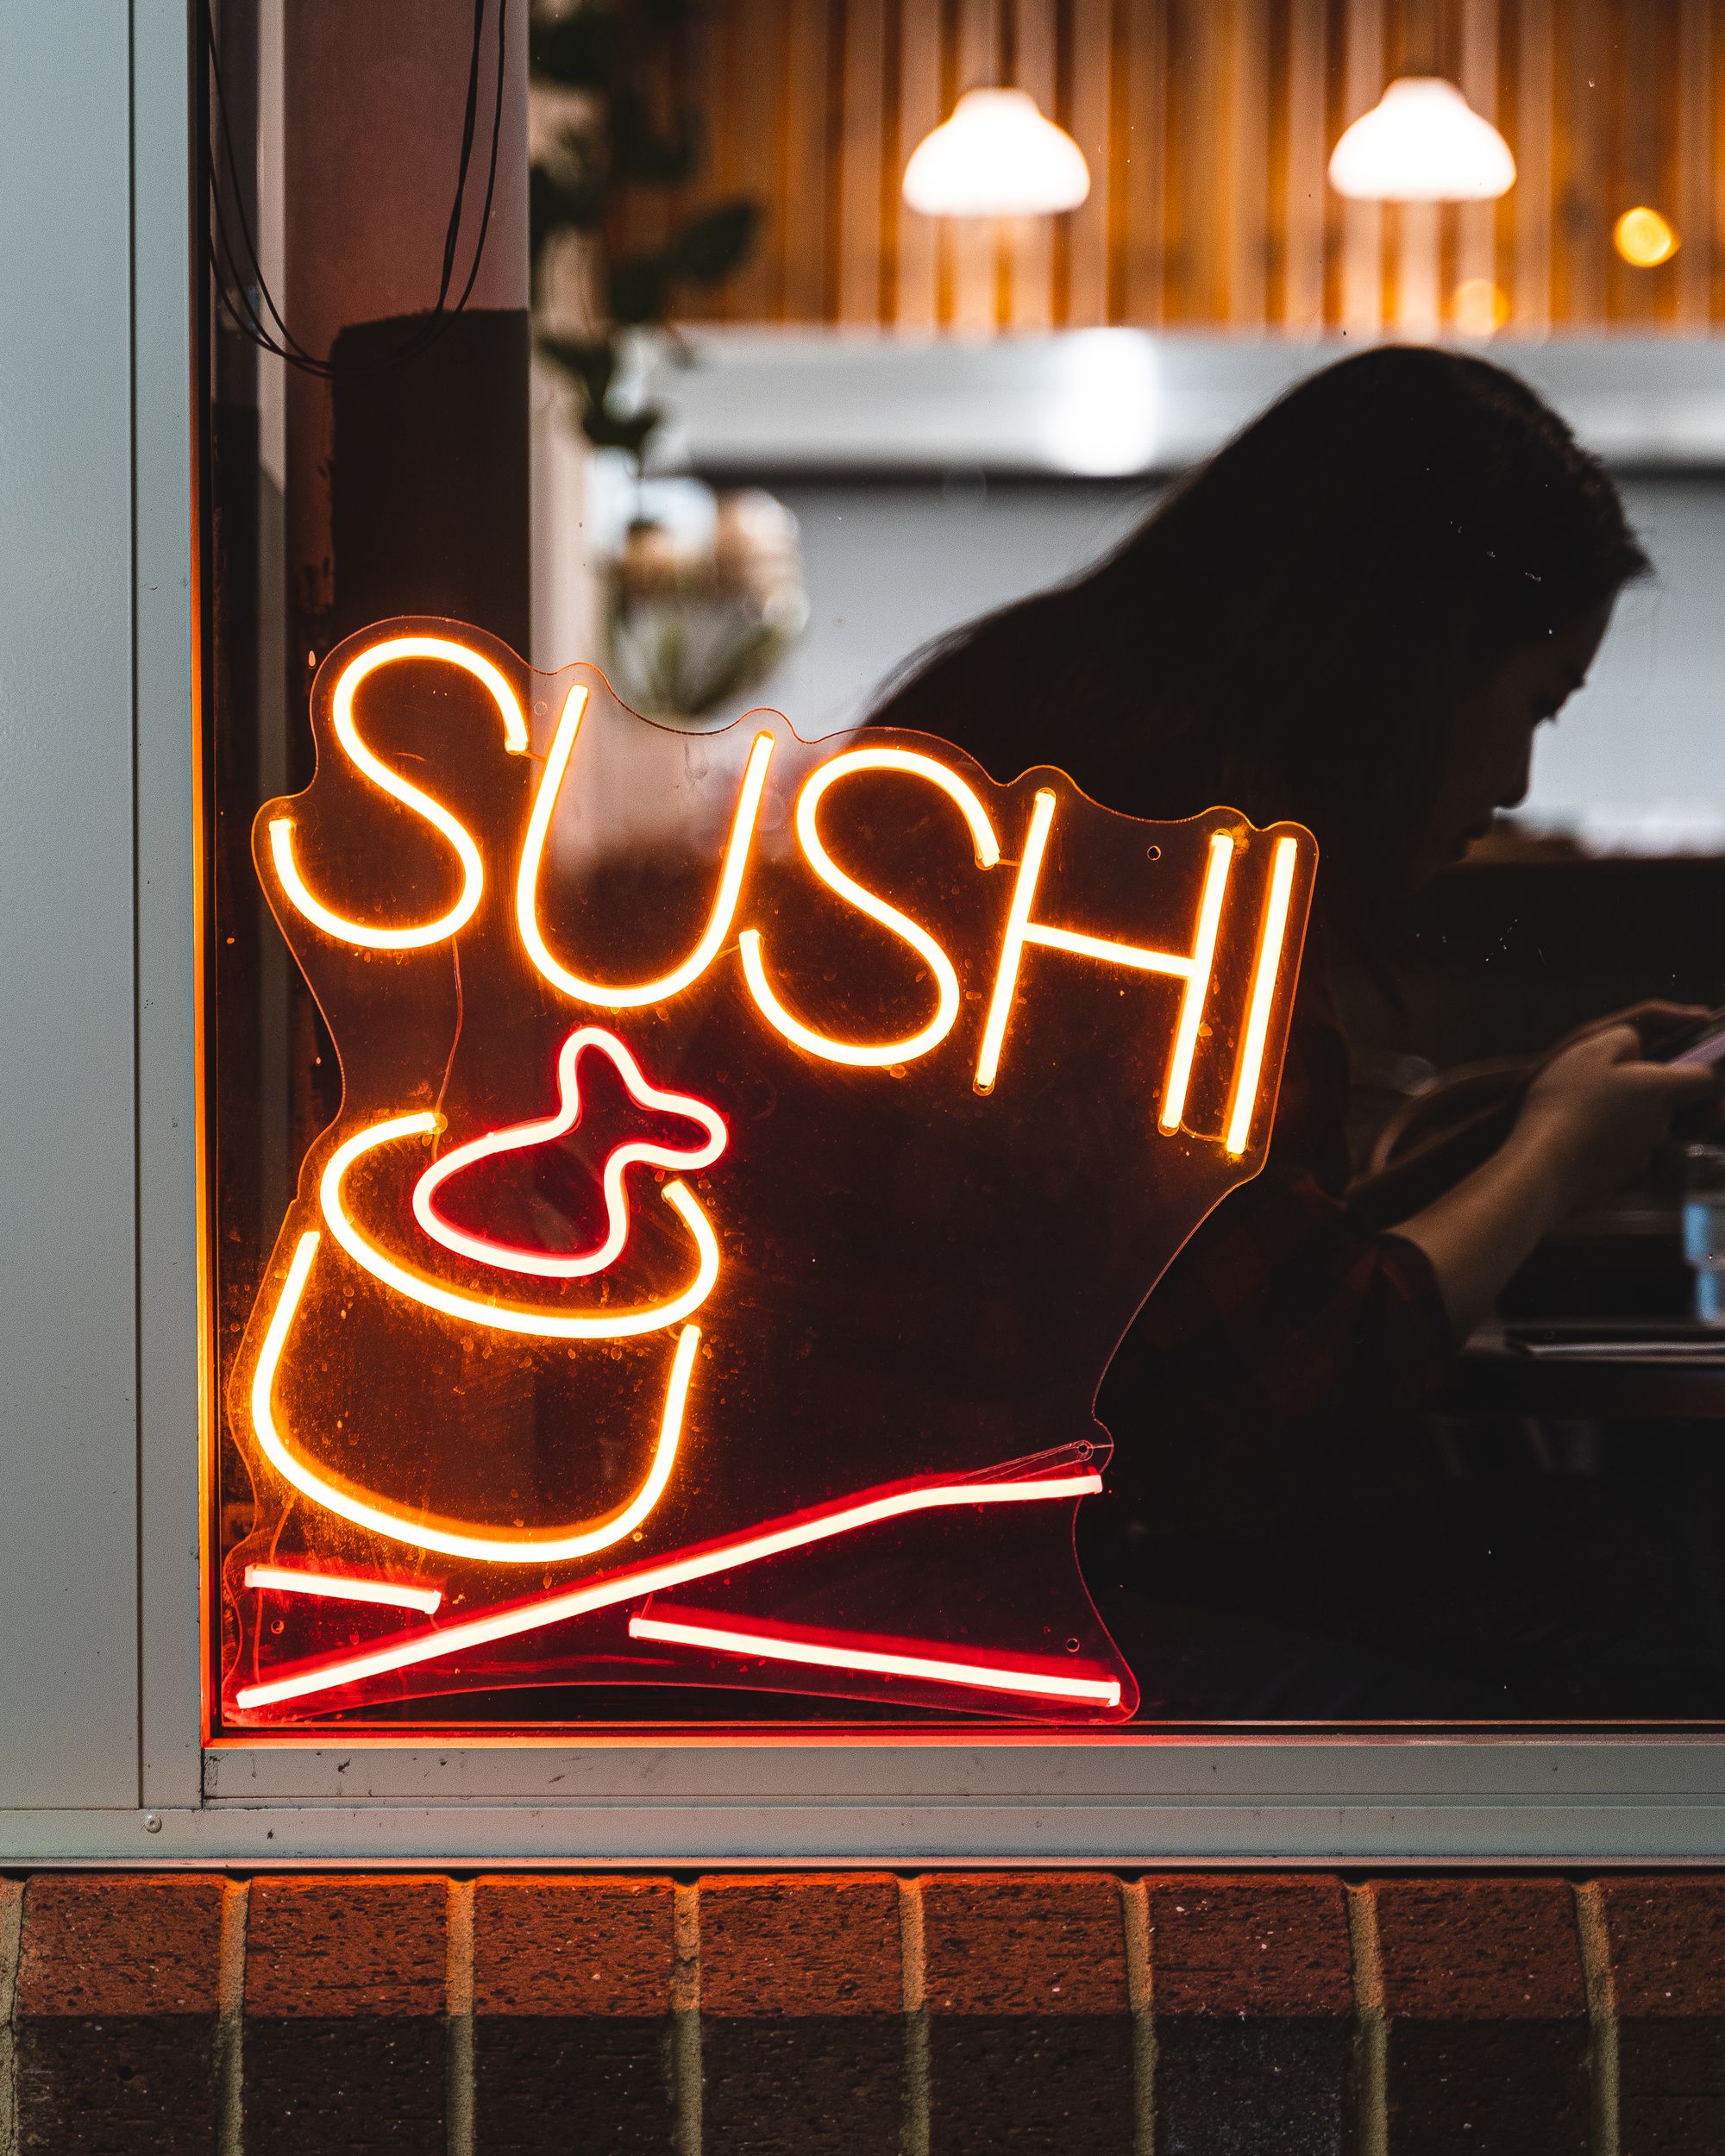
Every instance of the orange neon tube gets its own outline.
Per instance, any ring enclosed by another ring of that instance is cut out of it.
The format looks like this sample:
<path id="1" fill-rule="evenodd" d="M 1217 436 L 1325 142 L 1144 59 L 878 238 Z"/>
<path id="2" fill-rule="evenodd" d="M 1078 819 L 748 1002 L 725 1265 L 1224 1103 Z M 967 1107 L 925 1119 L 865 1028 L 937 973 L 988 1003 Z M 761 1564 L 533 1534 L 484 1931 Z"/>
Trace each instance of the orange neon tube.
<path id="1" fill-rule="evenodd" d="M 842 1639 L 806 1640 L 727 1620 L 642 1614 L 631 1615 L 628 1628 L 631 1638 L 694 1646 L 751 1659 L 774 1660 L 802 1666 L 883 1675 L 998 1693 L 1118 1706 L 1122 1689 L 1117 1678 L 1096 1679 L 938 1657 L 915 1642 L 917 1651 L 884 1651 L 843 1644 Z"/>
<path id="2" fill-rule="evenodd" d="M 1057 799 L 1051 789 L 1039 789 L 1035 797 L 1002 943 L 974 1082 L 977 1093 L 993 1091 L 1014 1003 L 1025 948 L 1034 945 L 1182 980 L 1184 985 L 1162 1091 L 1157 1126 L 1167 1133 L 1178 1129 L 1184 1112 L 1193 1060 L 1214 970 L 1214 953 L 1234 845 L 1231 834 L 1220 830 L 1211 835 L 1193 950 L 1185 956 L 1158 951 L 1035 922 L 1031 917 Z"/>
<path id="3" fill-rule="evenodd" d="M 1235 1157 L 1245 1150 L 1256 1105 L 1269 1024 L 1285 937 L 1297 848 L 1295 840 L 1286 837 L 1277 839 L 1249 995 L 1247 1024 L 1234 1076 L 1226 1126 L 1226 1151 Z"/>
<path id="4" fill-rule="evenodd" d="M 1101 1493 L 1101 1474 L 1088 1471 L 1007 1481 L 930 1484 L 858 1501 L 785 1526 L 764 1529 L 687 1555 L 641 1566 L 462 1623 L 420 1632 L 367 1652 L 331 1660 L 236 1692 L 235 1706 L 244 1711 L 336 1689 L 605 1608 L 905 1515 L 939 1508 L 1074 1499 Z"/>
<path id="5" fill-rule="evenodd" d="M 387 1581 L 261 1564 L 251 1564 L 244 1568 L 243 1584 L 248 1589 L 416 1610 L 428 1616 L 435 1614 L 443 1600 L 441 1589 L 423 1589 Z"/>
<path id="6" fill-rule="evenodd" d="M 1030 924 L 1030 917 L 1057 797 L 1049 789 L 1038 789 L 1033 799 L 1032 814 L 1009 909 L 974 1082 L 977 1093 L 990 1094 L 995 1083 Z"/>
<path id="7" fill-rule="evenodd" d="M 1164 1136 L 1177 1131 L 1182 1120 L 1201 1024 L 1214 972 L 1214 962 L 1227 881 L 1234 849 L 1233 839 L 1227 832 L 1212 833 L 1201 899 L 1198 926 L 1190 962 L 1182 987 L 1175 1038 L 1165 1077 L 1158 1113 L 1158 1127 Z"/>
<path id="8" fill-rule="evenodd" d="M 663 1494 L 677 1455 L 700 1328 L 686 1325 L 677 1341 L 653 1459 L 644 1481 L 625 1504 L 609 1514 L 579 1525 L 511 1534 L 478 1532 L 457 1523 L 395 1510 L 320 1475 L 293 1451 L 277 1428 L 273 1401 L 276 1374 L 321 1238 L 315 1229 L 301 1235 L 263 1343 L 251 1386 L 251 1419 L 260 1446 L 279 1474 L 314 1504 L 369 1531 L 407 1545 L 449 1556 L 502 1564 L 548 1564 L 593 1554 L 612 1545 L 640 1525 Z"/>
<path id="9" fill-rule="evenodd" d="M 419 1225 L 431 1239 L 486 1264 L 545 1278 L 577 1278 L 607 1268 L 623 1250 L 630 1230 L 630 1212 L 624 1178 L 630 1166 L 645 1164 L 693 1170 L 711 1164 L 724 1150 L 728 1134 L 723 1118 L 709 1104 L 694 1096 L 656 1088 L 647 1081 L 628 1048 L 613 1033 L 589 1025 L 573 1031 L 562 1044 L 556 1065 L 560 1106 L 555 1116 L 492 1131 L 447 1154 L 427 1169 L 414 1188 L 411 1206 Z M 446 1181 L 482 1159 L 555 1141 L 577 1125 L 581 1112 L 578 1061 L 588 1050 L 599 1051 L 613 1063 L 636 1105 L 685 1117 L 706 1131 L 704 1145 L 681 1149 L 638 1141 L 618 1147 L 606 1157 L 601 1175 L 608 1233 L 592 1251 L 568 1255 L 505 1244 L 463 1231 L 436 1209 L 434 1195 Z"/>
<path id="10" fill-rule="evenodd" d="M 758 733 L 753 741 L 739 793 L 712 912 L 699 943 L 681 963 L 655 981 L 626 987 L 598 982 L 576 975 L 551 954 L 538 920 L 537 890 L 543 852 L 554 810 L 574 749 L 588 697 L 586 688 L 577 686 L 567 698 L 532 805 L 518 874 L 516 905 L 518 933 L 533 964 L 543 978 L 572 1000 L 613 1010 L 639 1008 L 670 1000 L 703 975 L 722 948 L 734 918 L 775 743 L 771 734 Z"/>
<path id="11" fill-rule="evenodd" d="M 889 1068 L 914 1060 L 935 1048 L 950 1031 L 961 1007 L 958 977 L 944 949 L 926 930 L 850 877 L 831 859 L 819 830 L 818 810 L 825 793 L 836 780 L 859 771 L 894 771 L 922 778 L 943 789 L 957 805 L 969 825 L 978 867 L 993 868 L 1000 860 L 999 843 L 986 810 L 973 789 L 953 770 L 927 755 L 889 747 L 846 750 L 817 768 L 806 781 L 798 799 L 794 823 L 803 851 L 818 876 L 837 895 L 907 943 L 924 960 L 936 984 L 937 1008 L 929 1023 L 913 1034 L 891 1042 L 844 1042 L 809 1027 L 782 1006 L 767 978 L 759 931 L 746 929 L 738 939 L 744 978 L 763 1017 L 792 1043 L 822 1060 L 857 1068 Z"/>
<path id="12" fill-rule="evenodd" d="M 664 1302 L 617 1312 L 606 1310 L 573 1313 L 525 1307 L 448 1288 L 404 1265 L 367 1240 L 348 1210 L 344 1190 L 346 1175 L 356 1161 L 377 1148 L 406 1137 L 430 1135 L 442 1126 L 436 1112 L 424 1111 L 391 1119 L 354 1134 L 332 1153 L 320 1180 L 320 1204 L 329 1231 L 355 1263 L 394 1291 L 460 1321 L 530 1337 L 571 1339 L 612 1339 L 633 1337 L 675 1325 L 693 1313 L 706 1300 L 718 1275 L 718 1248 L 714 1233 L 696 1199 L 679 1179 L 663 1185 L 660 1194 L 679 1215 L 695 1242 L 698 1255 L 697 1275 L 685 1289 Z"/>
<path id="13" fill-rule="evenodd" d="M 300 876 L 293 849 L 294 819 L 285 816 L 272 819 L 267 828 L 272 860 L 284 892 L 299 913 L 334 938 L 365 948 L 394 951 L 427 947 L 454 935 L 472 918 L 480 902 L 484 883 L 483 862 L 471 835 L 447 807 L 388 768 L 362 741 L 352 716 L 354 693 L 362 681 L 384 664 L 411 658 L 432 658 L 464 668 L 486 686 L 503 719 L 507 750 L 524 754 L 530 743 L 525 721 L 513 690 L 499 668 L 480 654 L 451 639 L 409 635 L 384 640 L 355 656 L 342 671 L 332 693 L 335 734 L 350 761 L 381 790 L 437 830 L 451 845 L 462 866 L 461 895 L 447 912 L 430 923 L 390 927 L 356 922 L 333 912 L 315 897 Z"/>

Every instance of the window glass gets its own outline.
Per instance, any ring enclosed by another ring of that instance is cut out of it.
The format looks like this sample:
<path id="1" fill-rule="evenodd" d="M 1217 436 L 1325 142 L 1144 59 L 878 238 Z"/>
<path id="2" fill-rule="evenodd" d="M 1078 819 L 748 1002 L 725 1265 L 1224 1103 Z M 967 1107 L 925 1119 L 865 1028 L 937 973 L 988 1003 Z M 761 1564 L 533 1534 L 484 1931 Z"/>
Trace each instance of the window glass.
<path id="1" fill-rule="evenodd" d="M 1596 18 L 1510 1 L 1362 19 L 1304 9 L 809 6 L 427 0 L 414 12 L 223 0 L 205 25 L 204 495 L 210 1251 L 206 1692 L 218 1734 L 745 1724 L 1139 1728 L 1185 1723 L 1709 1720 L 1725 1710 L 1725 1163 L 1708 1012 L 1725 993 L 1725 772 L 1709 715 L 1725 511 L 1725 404 L 1711 384 L 1721 8 Z"/>

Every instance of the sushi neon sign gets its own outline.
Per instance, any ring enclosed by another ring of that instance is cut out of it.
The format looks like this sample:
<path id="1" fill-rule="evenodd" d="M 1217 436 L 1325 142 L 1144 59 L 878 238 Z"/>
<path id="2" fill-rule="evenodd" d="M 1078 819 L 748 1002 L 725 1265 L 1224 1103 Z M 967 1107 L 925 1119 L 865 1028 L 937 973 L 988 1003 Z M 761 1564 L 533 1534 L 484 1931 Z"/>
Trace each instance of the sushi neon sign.
<path id="1" fill-rule="evenodd" d="M 808 744 L 771 713 L 718 736 L 674 735 L 625 712 L 591 668 L 536 677 L 493 640 L 445 623 L 385 624 L 330 655 L 313 690 L 318 773 L 305 793 L 260 812 L 254 851 L 267 895 L 335 1037 L 344 1082 L 337 1120 L 311 1147 L 228 1382 L 229 1426 L 251 1486 L 218 1567 L 227 1614 L 217 1721 L 254 1727 L 515 1683 L 718 1684 L 946 1709 L 1110 1720 L 1132 1711 L 1133 1683 L 1089 1607 L 1070 1552 L 1072 1507 L 1101 1489 L 1108 1443 L 1088 1410 L 1112 1344 L 1186 1232 L 1262 1159 L 1314 860 L 1295 827 L 1258 831 L 1229 811 L 1151 825 L 1101 809 L 1053 772 L 1000 786 L 938 741 L 882 733 Z M 988 1625 L 989 1539 L 1044 1553 L 1049 1623 Z M 693 1580 L 719 1583 L 723 1603 L 681 1614 L 653 1600 Z"/>

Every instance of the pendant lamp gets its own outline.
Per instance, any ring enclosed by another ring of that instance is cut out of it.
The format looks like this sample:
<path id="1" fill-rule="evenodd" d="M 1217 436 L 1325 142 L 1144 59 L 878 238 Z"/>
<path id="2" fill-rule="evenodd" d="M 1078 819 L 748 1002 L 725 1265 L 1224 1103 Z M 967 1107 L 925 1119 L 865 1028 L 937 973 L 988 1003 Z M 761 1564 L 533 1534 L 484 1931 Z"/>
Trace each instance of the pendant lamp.
<path id="1" fill-rule="evenodd" d="M 1328 167 L 1330 183 L 1343 197 L 1368 201 L 1455 202 L 1491 200 L 1506 193 L 1516 178 L 1515 160 L 1504 138 L 1490 122 L 1471 109 L 1457 86 L 1440 76 L 1402 77 L 1390 83 L 1377 106 L 1350 125 L 1337 143 Z"/>
<path id="2" fill-rule="evenodd" d="M 908 206 L 925 215 L 959 217 L 1005 217 L 1055 214 L 1078 207 L 1089 193 L 1090 175 L 1083 153 L 1073 137 L 1044 116 L 1031 96 L 1019 89 L 975 88 L 962 95 L 950 117 L 919 143 L 905 170 L 902 195 Z"/>

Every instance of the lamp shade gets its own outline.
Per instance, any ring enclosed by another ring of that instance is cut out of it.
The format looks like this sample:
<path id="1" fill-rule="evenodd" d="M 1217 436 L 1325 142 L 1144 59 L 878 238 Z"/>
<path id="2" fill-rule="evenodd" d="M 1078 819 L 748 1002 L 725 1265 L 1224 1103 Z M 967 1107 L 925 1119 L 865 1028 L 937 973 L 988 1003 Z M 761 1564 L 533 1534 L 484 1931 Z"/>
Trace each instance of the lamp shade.
<path id="1" fill-rule="evenodd" d="M 1502 196 L 1515 181 L 1515 164 L 1506 141 L 1490 122 L 1471 110 L 1458 87 L 1441 77 L 1404 77 L 1391 82 L 1376 107 L 1349 126 L 1336 145 L 1328 168 L 1331 184 L 1342 196 L 1364 200 L 1424 202 L 1490 200 Z"/>
<path id="2" fill-rule="evenodd" d="M 1054 214 L 1077 207 L 1089 193 L 1090 175 L 1083 153 L 1073 137 L 1045 117 L 1028 93 L 1016 89 L 987 88 L 969 91 L 961 97 L 951 117 L 921 141 L 908 161 L 903 180 L 903 196 L 908 206 L 927 216 L 1006 216 Z"/>

